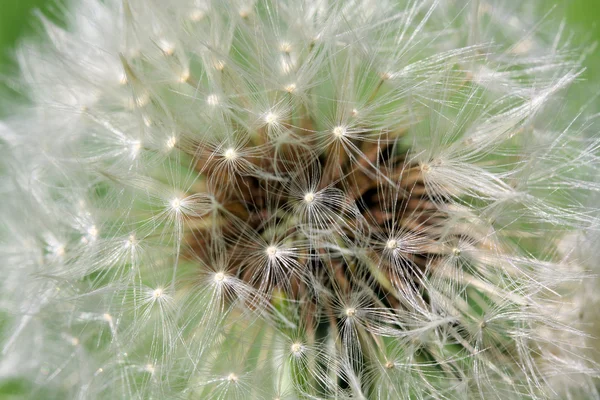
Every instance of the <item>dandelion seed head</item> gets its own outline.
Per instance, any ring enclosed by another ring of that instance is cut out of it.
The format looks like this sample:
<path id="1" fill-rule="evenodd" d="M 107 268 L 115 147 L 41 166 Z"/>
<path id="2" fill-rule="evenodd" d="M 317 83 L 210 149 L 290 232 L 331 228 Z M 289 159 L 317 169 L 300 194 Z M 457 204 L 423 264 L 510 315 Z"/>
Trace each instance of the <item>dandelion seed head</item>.
<path id="1" fill-rule="evenodd" d="M 589 323 L 598 297 L 586 279 L 597 272 L 575 238 L 595 234 L 600 226 L 597 203 L 600 141 L 592 106 L 571 115 L 573 90 L 581 79 L 581 56 L 571 48 L 567 27 L 557 28 L 531 4 L 509 4 L 506 0 L 473 2 L 473 7 L 454 1 L 268 1 L 244 0 L 164 2 L 81 0 L 70 5 L 63 28 L 43 19 L 49 43 L 22 46 L 17 58 L 23 74 L 14 83 L 30 105 L 11 104 L 0 126 L 1 155 L 0 258 L 3 268 L 0 297 L 3 318 L 0 369 L 23 384 L 24 398 L 48 392 L 51 398 L 381 398 L 508 398 L 600 398 Z"/>

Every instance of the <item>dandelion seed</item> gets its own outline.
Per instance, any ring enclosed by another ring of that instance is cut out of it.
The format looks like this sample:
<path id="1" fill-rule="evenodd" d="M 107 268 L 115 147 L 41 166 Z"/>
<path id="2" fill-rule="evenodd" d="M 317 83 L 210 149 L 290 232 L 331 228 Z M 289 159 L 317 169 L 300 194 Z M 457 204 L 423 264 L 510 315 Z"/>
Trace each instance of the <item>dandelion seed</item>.
<path id="1" fill-rule="evenodd" d="M 337 138 L 341 138 L 345 136 L 346 134 L 346 128 L 345 128 L 342 126 L 336 126 L 332 131 L 333 135 Z"/>
<path id="2" fill-rule="evenodd" d="M 152 120 L 149 116 L 145 115 L 143 115 L 142 118 L 145 126 L 147 127 L 151 127 L 153 124 Z"/>
<path id="3" fill-rule="evenodd" d="M 180 212 L 181 210 L 182 204 L 182 200 L 179 198 L 176 197 L 172 199 L 169 204 L 171 209 L 177 212 Z"/>
<path id="4" fill-rule="evenodd" d="M 225 63 L 223 60 L 215 60 L 213 64 L 214 69 L 218 71 L 223 71 L 225 67 L 226 64 Z"/>
<path id="5" fill-rule="evenodd" d="M 130 154 L 132 158 L 135 158 L 138 154 L 142 146 L 141 142 L 138 140 L 134 141 L 132 141 L 130 147 Z"/>
<path id="6" fill-rule="evenodd" d="M 300 343 L 293 343 L 290 348 L 292 353 L 296 356 L 298 356 L 302 353 L 304 348 L 302 344 Z"/>
<path id="7" fill-rule="evenodd" d="M 213 94 L 212 94 L 207 97 L 207 103 L 212 106 L 215 106 L 219 104 L 219 99 L 217 95 Z"/>
<path id="8" fill-rule="evenodd" d="M 54 240 L 53 239 L 51 243 L 49 246 L 49 250 L 55 257 L 60 258 L 64 257 L 66 251 L 65 246 L 64 244 Z"/>
<path id="9" fill-rule="evenodd" d="M 279 50 L 285 53 L 289 53 L 292 51 L 292 47 L 291 43 L 287 42 L 283 41 L 285 42 L 281 42 L 279 46 Z"/>
<path id="10" fill-rule="evenodd" d="M 275 246 L 268 246 L 265 251 L 268 256 L 271 257 L 276 257 L 279 251 L 277 247 Z"/>
<path id="11" fill-rule="evenodd" d="M 177 81 L 181 83 L 184 83 L 188 81 L 190 77 L 190 73 L 189 69 L 185 68 L 177 77 Z"/>
<path id="12" fill-rule="evenodd" d="M 282 58 L 280 61 L 280 67 L 281 71 L 283 74 L 287 74 L 291 72 L 292 71 L 294 66 L 290 60 L 285 58 Z"/>
<path id="13" fill-rule="evenodd" d="M 237 383 L 239 379 L 237 375 L 234 373 L 230 373 L 227 377 L 227 381 L 234 383 Z"/>
<path id="14" fill-rule="evenodd" d="M 54 254 L 59 257 L 61 257 L 65 255 L 65 249 L 64 245 L 61 245 L 55 248 L 57 249 L 54 250 Z"/>
<path id="15" fill-rule="evenodd" d="M 296 84 L 292 83 L 285 86 L 284 85 L 284 90 L 289 93 L 291 93 L 295 91 L 297 87 Z"/>
<path id="16" fill-rule="evenodd" d="M 215 283 L 219 284 L 225 281 L 226 277 L 226 276 L 223 272 L 219 272 L 214 275 L 214 279 Z"/>
<path id="17" fill-rule="evenodd" d="M 205 14 L 202 10 L 198 9 L 195 9 L 191 11 L 189 15 L 189 19 L 194 22 L 198 22 L 202 20 L 205 16 Z"/>
<path id="18" fill-rule="evenodd" d="M 94 224 L 87 229 L 87 233 L 88 235 L 91 239 L 95 239 L 98 235 L 99 232 L 96 226 Z"/>
<path id="19" fill-rule="evenodd" d="M 158 41 L 158 45 L 165 55 L 170 56 L 174 55 L 175 49 L 175 45 L 171 42 L 164 38 L 163 38 Z"/>
<path id="20" fill-rule="evenodd" d="M 271 112 L 269 112 L 264 116 L 264 120 L 266 124 L 271 125 L 276 124 L 278 121 L 278 117 L 275 113 Z"/>
<path id="21" fill-rule="evenodd" d="M 162 288 L 157 288 L 153 290 L 152 294 L 153 298 L 158 299 L 162 298 L 164 294 L 164 289 Z"/>
<path id="22" fill-rule="evenodd" d="M 248 8 L 241 8 L 238 13 L 240 17 L 244 19 L 248 18 L 251 12 L 252 11 Z"/>
<path id="23" fill-rule="evenodd" d="M 529 39 L 525 38 L 519 42 L 513 47 L 512 52 L 516 54 L 526 54 L 532 49 L 533 45 L 532 41 Z"/>
<path id="24" fill-rule="evenodd" d="M 387 249 L 394 250 L 398 248 L 399 247 L 398 242 L 396 239 L 389 239 L 386 243 L 386 247 Z"/>
<path id="25" fill-rule="evenodd" d="M 166 144 L 167 149 L 173 149 L 177 143 L 177 138 L 174 136 L 172 136 L 167 139 Z"/>
<path id="26" fill-rule="evenodd" d="M 236 158 L 237 160 L 238 155 L 235 149 L 233 148 L 228 148 L 224 153 L 224 158 L 229 161 L 234 161 Z"/>
<path id="27" fill-rule="evenodd" d="M 315 199 L 315 193 L 311 192 L 309 192 L 304 195 L 304 201 L 308 204 L 312 203 Z"/>
<path id="28" fill-rule="evenodd" d="M 133 248 L 136 246 L 137 242 L 137 240 L 135 234 L 131 234 L 125 242 L 124 244 L 125 248 Z"/>
<path id="29" fill-rule="evenodd" d="M 149 104 L 150 100 L 150 94 L 146 92 L 142 92 L 142 93 L 133 96 L 133 98 L 128 101 L 128 109 L 142 108 Z"/>

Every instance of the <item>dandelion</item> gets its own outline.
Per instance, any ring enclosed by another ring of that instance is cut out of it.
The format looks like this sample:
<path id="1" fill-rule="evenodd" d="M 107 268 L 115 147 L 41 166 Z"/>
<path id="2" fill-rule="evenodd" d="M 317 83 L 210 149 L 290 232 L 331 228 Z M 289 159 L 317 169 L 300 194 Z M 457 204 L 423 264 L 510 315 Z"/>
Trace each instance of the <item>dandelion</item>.
<path id="1" fill-rule="evenodd" d="M 165 1 L 78 0 L 72 3 L 63 28 L 41 16 L 48 43 L 23 45 L 18 54 L 21 75 L 14 85 L 26 98 L 0 126 L 0 184 L 1 329 L 0 393 L 55 399 L 197 398 L 202 399 L 600 399 L 593 329 L 598 317 L 590 305 L 599 303 L 592 277 L 598 270 L 594 252 L 600 226 L 597 199 L 600 153 L 596 113 L 585 108 L 571 115 L 568 92 L 581 78 L 581 58 L 571 47 L 564 27 L 557 29 L 531 2 L 424 0 L 199 0 Z"/>

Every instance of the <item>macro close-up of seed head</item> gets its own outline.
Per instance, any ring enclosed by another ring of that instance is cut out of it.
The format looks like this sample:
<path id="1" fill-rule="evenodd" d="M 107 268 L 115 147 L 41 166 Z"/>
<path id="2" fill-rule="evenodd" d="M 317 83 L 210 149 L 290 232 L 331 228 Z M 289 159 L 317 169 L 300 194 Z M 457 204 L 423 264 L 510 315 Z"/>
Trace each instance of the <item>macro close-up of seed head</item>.
<path id="1" fill-rule="evenodd" d="M 559 14 L 542 1 L 476 0 L 74 0 L 55 8 L 62 17 L 37 13 L 43 42 L 24 41 L 15 52 L 19 70 L 7 82 L 17 95 L 0 121 L 0 264 L 0 398 L 52 399 L 600 399 L 598 281 L 600 137 L 595 99 L 572 101 L 585 81 L 583 61 L 594 47 L 577 47 Z"/>

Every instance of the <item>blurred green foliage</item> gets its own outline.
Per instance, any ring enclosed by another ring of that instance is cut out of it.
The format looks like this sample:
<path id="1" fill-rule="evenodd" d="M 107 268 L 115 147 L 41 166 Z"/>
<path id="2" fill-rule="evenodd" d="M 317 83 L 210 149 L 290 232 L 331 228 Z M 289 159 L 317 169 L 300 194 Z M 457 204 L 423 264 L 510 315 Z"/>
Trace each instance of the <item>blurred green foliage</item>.
<path id="1" fill-rule="evenodd" d="M 48 4 L 48 0 L 0 0 L 0 70 L 4 70 L 11 57 L 10 54 L 12 49 L 20 36 L 27 32 L 31 32 L 35 22 L 32 12 L 33 9 L 42 7 Z"/>

